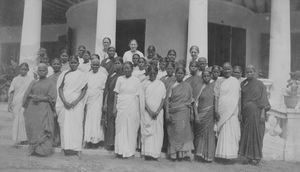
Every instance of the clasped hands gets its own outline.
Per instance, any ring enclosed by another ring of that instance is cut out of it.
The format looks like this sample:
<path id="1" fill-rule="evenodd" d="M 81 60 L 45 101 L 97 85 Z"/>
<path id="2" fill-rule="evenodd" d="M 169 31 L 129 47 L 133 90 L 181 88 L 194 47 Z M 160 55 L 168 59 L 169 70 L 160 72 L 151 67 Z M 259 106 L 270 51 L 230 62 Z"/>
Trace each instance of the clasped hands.
<path id="1" fill-rule="evenodd" d="M 66 101 L 63 101 L 64 107 L 69 110 L 70 109 L 74 108 L 78 103 L 77 101 L 74 101 L 70 103 Z"/>
<path id="2" fill-rule="evenodd" d="M 33 102 L 37 104 L 38 103 L 42 101 L 46 101 L 47 99 L 47 97 L 39 96 L 40 95 L 35 95 L 31 94 L 30 96 L 29 94 L 29 98 L 31 98 Z"/>
<path id="3" fill-rule="evenodd" d="M 154 120 L 156 120 L 158 115 L 159 115 L 160 111 L 157 111 L 155 112 L 149 109 L 146 111 L 148 112 L 150 117 Z"/>

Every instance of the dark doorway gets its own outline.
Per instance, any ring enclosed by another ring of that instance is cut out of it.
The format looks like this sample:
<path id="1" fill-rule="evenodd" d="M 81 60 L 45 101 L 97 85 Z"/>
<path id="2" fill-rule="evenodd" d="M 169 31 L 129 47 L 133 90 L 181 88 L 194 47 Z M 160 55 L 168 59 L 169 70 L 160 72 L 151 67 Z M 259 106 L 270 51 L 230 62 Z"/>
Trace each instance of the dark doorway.
<path id="1" fill-rule="evenodd" d="M 242 67 L 243 68 L 245 68 L 246 54 L 246 30 L 242 28 L 233 27 L 225 25 L 217 24 L 213 23 L 209 23 L 208 26 L 208 53 L 209 65 L 221 65 L 226 62 L 231 62 L 232 65 L 238 65 Z"/>
<path id="2" fill-rule="evenodd" d="M 67 35 L 61 35 L 60 37 L 59 35 L 58 41 L 48 42 L 41 42 L 40 46 L 43 48 L 45 48 L 47 50 L 47 54 L 50 60 L 50 61 L 54 59 L 55 58 L 61 57 L 60 56 L 60 51 L 65 48 L 66 48 L 67 42 Z"/>
<path id="3" fill-rule="evenodd" d="M 128 50 L 129 50 L 129 41 L 132 39 L 136 39 L 138 43 L 138 50 L 144 53 L 145 41 L 145 36 L 146 20 L 142 19 L 137 19 L 139 20 L 118 20 L 116 24 L 116 49 L 119 56 L 123 56 L 124 53 Z"/>

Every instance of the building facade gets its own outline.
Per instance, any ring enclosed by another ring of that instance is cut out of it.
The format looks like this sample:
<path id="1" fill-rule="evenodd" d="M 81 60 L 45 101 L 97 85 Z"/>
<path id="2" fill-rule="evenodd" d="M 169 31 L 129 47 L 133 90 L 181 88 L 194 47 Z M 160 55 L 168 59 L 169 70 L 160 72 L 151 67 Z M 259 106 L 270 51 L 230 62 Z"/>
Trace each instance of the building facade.
<path id="1" fill-rule="evenodd" d="M 196 45 L 200 47 L 200 56 L 206 57 L 210 65 L 214 64 L 221 65 L 228 60 L 234 65 L 246 66 L 252 63 L 265 78 L 264 82 L 271 94 L 272 109 L 269 114 L 277 119 L 277 123 L 283 130 L 279 137 L 270 136 L 270 142 L 266 141 L 267 145 L 278 150 L 271 150 L 271 154 L 278 152 L 280 159 L 300 161 L 300 134 L 296 129 L 300 121 L 300 112 L 296 110 L 286 109 L 283 104 L 283 91 L 291 71 L 299 70 L 300 62 L 300 0 L 295 0 L 0 0 L 0 47 L 1 65 L 9 65 L 12 60 L 18 62 L 27 62 L 31 65 L 35 65 L 38 51 L 40 47 L 46 48 L 50 59 L 59 56 L 60 50 L 64 48 L 68 49 L 70 53 L 74 54 L 77 46 L 84 45 L 92 52 L 100 53 L 102 46 L 102 39 L 109 36 L 112 40 L 112 45 L 116 46 L 118 54 L 122 55 L 128 48 L 128 40 L 137 39 L 140 51 L 145 52 L 148 45 L 154 45 L 160 55 L 166 56 L 168 49 L 176 49 L 178 59 L 189 61 L 190 57 L 188 50 L 191 45 Z"/>
<path id="2" fill-rule="evenodd" d="M 296 0 L 8 0 L 1 0 L 1 13 L 2 17 L 0 31 L 0 51 L 2 63 L 9 63 L 10 59 L 22 62 L 26 61 L 34 65 L 37 50 L 41 47 L 46 48 L 51 58 L 59 55 L 59 49 L 67 47 L 73 54 L 78 45 L 84 45 L 92 52 L 100 52 L 102 48 L 102 39 L 107 36 L 112 39 L 112 45 L 116 46 L 118 54 L 122 55 L 128 48 L 128 41 L 134 38 L 138 40 L 139 48 L 143 53 L 148 45 L 154 45 L 160 55 L 166 56 L 168 49 L 176 49 L 178 58 L 189 61 L 190 57 L 188 50 L 191 45 L 196 45 L 200 47 L 200 56 L 207 57 L 210 65 L 215 64 L 220 65 L 229 60 L 233 65 L 239 65 L 243 67 L 249 64 L 256 66 L 263 76 L 270 79 L 274 83 L 271 96 L 276 102 L 280 102 L 282 98 L 281 93 L 291 70 L 298 70 L 300 63 L 300 21 L 296 19 L 300 18 L 300 2 Z"/>

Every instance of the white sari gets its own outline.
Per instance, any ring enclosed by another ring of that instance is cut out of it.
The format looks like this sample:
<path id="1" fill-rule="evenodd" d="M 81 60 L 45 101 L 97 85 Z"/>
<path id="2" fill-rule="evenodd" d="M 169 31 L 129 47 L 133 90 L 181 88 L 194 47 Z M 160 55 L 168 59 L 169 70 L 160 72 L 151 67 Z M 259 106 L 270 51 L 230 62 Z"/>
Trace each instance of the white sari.
<path id="1" fill-rule="evenodd" d="M 238 110 L 239 112 L 238 103 L 240 95 L 240 85 L 237 79 L 233 77 L 226 78 L 228 79 L 222 78 L 218 79 L 215 88 L 215 92 L 217 107 L 217 111 L 220 115 L 220 119 L 217 124 L 217 129 L 218 139 L 215 156 L 220 158 L 231 159 L 238 157 L 238 152 L 240 136 L 240 126 L 238 118 Z"/>
<path id="2" fill-rule="evenodd" d="M 88 73 L 90 71 L 91 67 L 91 63 L 89 62 L 87 63 L 80 63 L 78 67 L 78 69 L 82 71 L 83 72 Z"/>
<path id="3" fill-rule="evenodd" d="M 137 68 L 138 69 L 134 69 L 132 73 L 132 76 L 136 77 L 141 81 L 139 82 L 143 82 L 147 77 L 145 75 L 146 70 L 145 72 L 145 70 L 141 70 Z"/>
<path id="4" fill-rule="evenodd" d="M 129 79 L 124 76 L 120 76 L 117 80 L 116 85 L 114 91 L 118 93 L 117 100 L 117 115 L 115 123 L 116 128 L 115 135 L 115 153 L 123 156 L 124 157 L 130 157 L 134 155 L 136 150 L 137 142 L 137 137 L 138 131 L 140 124 L 140 113 L 143 112 L 139 109 L 144 109 L 143 103 L 143 99 L 144 101 L 141 84 L 138 78 L 131 76 Z"/>
<path id="5" fill-rule="evenodd" d="M 168 72 L 164 71 L 159 70 L 157 75 L 157 79 L 161 79 L 163 77 L 167 75 L 167 73 Z"/>
<path id="6" fill-rule="evenodd" d="M 62 101 L 59 96 L 57 96 L 56 109 L 58 116 L 58 120 L 60 127 L 61 141 L 61 145 L 62 149 L 69 150 L 81 151 L 82 147 L 83 133 L 83 127 L 84 109 L 86 98 L 83 98 L 74 108 L 70 109 L 66 109 Z M 64 82 L 63 91 L 66 101 L 70 103 L 78 98 L 86 84 L 87 84 L 87 77 L 85 73 L 78 70 L 75 71 L 71 72 L 64 71 L 59 77 L 57 83 L 57 88 L 59 88 L 63 80 L 64 76 L 65 76 Z"/>
<path id="7" fill-rule="evenodd" d="M 12 112 L 14 116 L 12 132 L 12 140 L 16 143 L 20 142 L 21 141 L 26 141 L 27 139 L 25 127 L 25 123 L 23 114 L 24 110 L 23 106 L 22 108 L 22 103 L 24 95 L 30 84 L 33 80 L 33 76 L 27 74 L 27 75 L 23 77 L 24 76 L 19 75 L 14 78 L 10 86 L 8 94 L 14 92 L 12 102 L 13 112 Z"/>
<path id="8" fill-rule="evenodd" d="M 162 109 L 157 117 L 156 121 L 151 118 L 146 110 L 142 113 L 141 118 L 141 128 L 142 140 L 141 138 L 142 144 L 142 155 L 150 156 L 156 158 L 160 157 L 161 150 L 163 142 L 164 133 L 163 124 L 164 119 L 163 114 L 163 109 Z M 148 80 L 147 79 L 147 83 L 145 83 L 144 94 L 145 92 L 145 102 L 152 111 L 156 111 L 159 107 L 161 103 L 161 101 L 165 98 L 166 94 L 166 89 L 162 81 L 158 80 L 156 80 L 152 82 Z"/>
<path id="9" fill-rule="evenodd" d="M 102 66 L 97 73 L 93 73 L 91 70 L 88 74 L 88 82 L 87 99 L 86 106 L 87 112 L 86 110 L 85 128 L 84 141 L 86 142 L 90 142 L 95 144 L 99 142 L 104 140 L 104 134 L 102 126 L 100 126 L 102 115 L 103 93 L 104 90 L 107 77 L 108 74 L 106 70 L 102 70 Z"/>

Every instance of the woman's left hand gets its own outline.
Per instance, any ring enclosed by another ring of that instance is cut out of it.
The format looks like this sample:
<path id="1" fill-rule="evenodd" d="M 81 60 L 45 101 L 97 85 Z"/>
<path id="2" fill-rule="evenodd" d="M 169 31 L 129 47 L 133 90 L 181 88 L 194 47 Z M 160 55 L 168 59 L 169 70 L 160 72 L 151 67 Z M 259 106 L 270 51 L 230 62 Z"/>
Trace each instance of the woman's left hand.
<path id="1" fill-rule="evenodd" d="M 14 104 L 10 103 L 8 105 L 8 112 L 13 112 L 13 105 Z"/>
<path id="2" fill-rule="evenodd" d="M 266 116 L 264 108 L 263 110 L 262 108 L 260 118 L 260 122 L 262 122 L 262 123 L 266 122 Z"/>
<path id="3" fill-rule="evenodd" d="M 155 111 L 152 115 L 152 119 L 155 120 L 157 119 L 158 113 L 156 112 Z"/>
<path id="4" fill-rule="evenodd" d="M 78 104 L 78 103 L 79 102 L 75 101 L 70 104 L 72 109 L 73 108 Z"/>
<path id="5" fill-rule="evenodd" d="M 33 102 L 36 103 L 38 103 L 40 101 L 40 97 L 36 95 L 32 95 L 31 97 Z"/>

